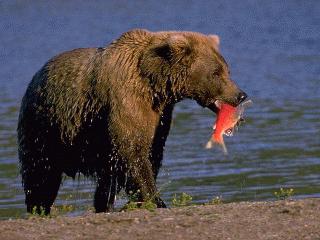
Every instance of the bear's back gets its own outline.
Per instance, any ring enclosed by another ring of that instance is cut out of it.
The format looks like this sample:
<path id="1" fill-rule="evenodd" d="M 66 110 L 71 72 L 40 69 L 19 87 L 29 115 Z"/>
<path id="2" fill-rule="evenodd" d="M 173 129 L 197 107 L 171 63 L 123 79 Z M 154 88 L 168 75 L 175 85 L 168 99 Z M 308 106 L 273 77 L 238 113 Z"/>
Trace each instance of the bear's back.
<path id="1" fill-rule="evenodd" d="M 83 120 L 90 111 L 88 108 L 93 108 L 92 104 L 88 106 L 88 100 L 92 91 L 92 82 L 95 80 L 96 58 L 102 50 L 98 48 L 79 48 L 59 54 L 48 61 L 34 76 L 30 83 L 23 99 L 20 114 L 20 118 L 33 118 L 32 115 L 41 115 L 44 120 L 43 116 L 47 116 L 47 121 L 53 124 L 57 123 L 65 132 L 70 137 L 74 135 Z M 19 118 L 19 122 L 24 120 Z M 44 114 L 40 113 L 44 110 Z"/>

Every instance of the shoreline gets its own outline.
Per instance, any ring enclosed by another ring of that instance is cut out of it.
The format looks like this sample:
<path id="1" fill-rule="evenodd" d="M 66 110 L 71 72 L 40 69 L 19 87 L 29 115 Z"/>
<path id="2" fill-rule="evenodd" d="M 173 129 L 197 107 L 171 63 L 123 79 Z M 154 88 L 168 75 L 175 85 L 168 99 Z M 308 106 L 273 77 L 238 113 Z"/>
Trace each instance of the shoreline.
<path id="1" fill-rule="evenodd" d="M 265 202 L 243 202 L 207 205 L 180 207 L 168 209 L 157 209 L 153 211 L 142 209 L 126 212 L 103 213 L 97 214 L 88 212 L 81 216 L 71 217 L 64 216 L 50 217 L 32 217 L 25 219 L 2 220 L 0 226 L 0 239 L 97 239 L 117 239 L 121 240 L 132 239 L 200 239 L 237 239 L 241 240 L 256 239 L 320 239 L 320 197 L 300 200 L 284 200 Z"/>

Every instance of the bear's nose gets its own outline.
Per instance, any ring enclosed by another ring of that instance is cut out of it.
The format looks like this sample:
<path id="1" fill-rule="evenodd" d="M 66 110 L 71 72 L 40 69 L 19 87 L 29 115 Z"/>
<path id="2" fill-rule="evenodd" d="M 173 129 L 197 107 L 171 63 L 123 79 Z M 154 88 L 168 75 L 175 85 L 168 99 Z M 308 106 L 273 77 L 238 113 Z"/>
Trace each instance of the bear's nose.
<path id="1" fill-rule="evenodd" d="M 237 99 L 237 100 L 239 104 L 244 101 L 247 97 L 247 94 L 244 92 L 242 91 L 238 94 Z"/>

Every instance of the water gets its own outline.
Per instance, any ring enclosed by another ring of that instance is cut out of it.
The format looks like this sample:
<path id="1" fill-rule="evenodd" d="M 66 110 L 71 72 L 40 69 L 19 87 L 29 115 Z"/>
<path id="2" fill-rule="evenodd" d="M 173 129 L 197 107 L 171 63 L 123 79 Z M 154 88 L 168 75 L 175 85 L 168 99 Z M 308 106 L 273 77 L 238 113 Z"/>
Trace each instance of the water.
<path id="1" fill-rule="evenodd" d="M 220 149 L 205 150 L 204 146 L 210 135 L 214 114 L 191 101 L 185 101 L 176 105 L 172 129 L 166 145 L 163 167 L 158 180 L 158 185 L 164 199 L 169 203 L 174 193 L 186 192 L 192 195 L 197 203 L 205 202 L 219 195 L 224 201 L 257 200 L 267 200 L 274 199 L 273 192 L 281 187 L 295 188 L 295 198 L 320 197 L 320 109 L 320 1 L 283 1 L 173 1 L 96 1 L 92 2 L 80 1 L 0 1 L 0 218 L 19 217 L 25 214 L 24 197 L 18 172 L 16 137 L 15 131 L 20 100 L 33 74 L 51 57 L 60 52 L 79 47 L 102 46 L 119 36 L 124 31 L 134 28 L 145 28 L 153 31 L 170 29 L 195 31 L 218 34 L 221 38 L 221 50 L 230 65 L 233 79 L 246 91 L 255 104 L 246 111 L 247 122 L 234 137 L 225 139 L 230 154 L 225 157 Z M 73 204 L 76 208 L 75 214 L 92 205 L 93 183 L 80 177 L 79 181 L 73 182 L 67 177 L 60 189 L 56 205 Z"/>

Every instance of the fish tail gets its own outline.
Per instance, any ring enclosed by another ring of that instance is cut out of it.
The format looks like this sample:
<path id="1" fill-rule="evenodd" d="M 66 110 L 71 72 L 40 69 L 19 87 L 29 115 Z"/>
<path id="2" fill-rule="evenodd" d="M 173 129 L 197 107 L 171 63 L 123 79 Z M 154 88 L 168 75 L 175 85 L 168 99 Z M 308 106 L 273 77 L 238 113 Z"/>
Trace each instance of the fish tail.
<path id="1" fill-rule="evenodd" d="M 226 156 L 228 153 L 225 143 L 223 142 L 225 141 L 218 142 L 211 139 L 213 138 L 210 138 L 205 147 L 206 149 L 210 149 L 215 145 L 219 145 L 221 146 L 224 153 Z"/>

